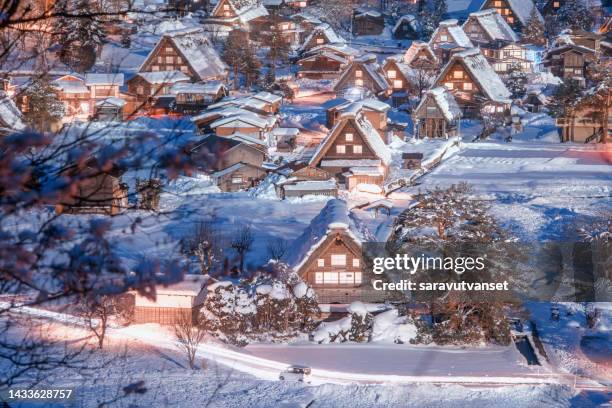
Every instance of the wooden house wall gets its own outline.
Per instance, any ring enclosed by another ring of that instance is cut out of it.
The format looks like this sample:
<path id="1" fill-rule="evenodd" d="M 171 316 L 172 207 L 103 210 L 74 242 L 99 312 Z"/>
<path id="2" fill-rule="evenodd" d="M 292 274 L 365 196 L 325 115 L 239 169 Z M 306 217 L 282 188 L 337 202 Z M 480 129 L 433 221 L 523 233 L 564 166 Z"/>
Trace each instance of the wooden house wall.
<path id="1" fill-rule="evenodd" d="M 474 18 L 467 19 L 468 20 L 463 28 L 466 34 L 474 44 L 485 44 L 491 42 L 491 39 L 487 32 L 484 30 L 478 20 Z"/>
<path id="2" fill-rule="evenodd" d="M 348 73 L 337 83 L 336 88 L 340 90 L 355 87 L 361 87 L 367 89 L 377 96 L 382 91 L 379 86 L 362 64 L 353 63 L 348 69 L 349 69 Z M 358 72 L 361 72 L 361 76 L 358 77 Z"/>
<path id="3" fill-rule="evenodd" d="M 248 166 L 244 166 L 230 173 L 224 175 L 218 179 L 217 184 L 220 189 L 225 192 L 234 192 L 253 187 L 257 185 L 267 174 L 264 169 Z M 240 183 L 235 182 L 237 178 L 241 179 Z"/>
<path id="4" fill-rule="evenodd" d="M 345 122 L 345 125 L 338 132 L 322 160 L 345 159 L 379 159 L 371 150 L 361 135 L 357 130 L 353 122 L 350 120 Z M 354 153 L 354 146 L 362 146 L 362 153 Z M 345 153 L 338 153 L 338 146 L 345 146 Z M 352 134 L 352 141 L 347 141 L 347 134 Z"/>
<path id="5" fill-rule="evenodd" d="M 241 133 L 259 138 L 263 135 L 263 130 L 257 127 L 245 124 L 241 124 L 243 125 L 231 126 L 227 125 L 219 126 L 215 129 L 216 136 L 229 136 L 235 133 Z"/>
<path id="6" fill-rule="evenodd" d="M 180 71 L 189 76 L 193 80 L 199 80 L 199 76 L 189 65 L 182 54 L 178 51 L 171 40 L 167 37 L 163 37 L 160 44 L 155 48 L 152 55 L 150 55 L 144 66 L 141 68 L 141 72 L 175 71 Z"/>
<path id="7" fill-rule="evenodd" d="M 251 164 L 255 166 L 261 166 L 263 162 L 264 158 L 263 152 L 259 151 L 244 144 L 240 144 L 225 152 L 222 157 L 220 157 L 216 166 L 216 170 L 224 169 L 240 162 Z"/>
<path id="8" fill-rule="evenodd" d="M 511 27 L 516 29 L 521 27 L 521 22 L 513 12 L 510 7 L 510 6 L 506 0 L 487 0 L 481 8 L 482 10 L 494 8 L 506 21 Z"/>
<path id="9" fill-rule="evenodd" d="M 444 86 L 451 91 L 457 100 L 457 103 L 463 108 L 469 105 L 476 105 L 476 96 L 484 98 L 484 96 L 477 82 L 472 78 L 468 72 L 460 62 L 455 61 L 443 78 L 439 79 L 437 85 Z"/>
<path id="10" fill-rule="evenodd" d="M 233 10 L 228 0 L 221 0 L 220 3 L 213 14 L 213 17 L 220 18 L 232 18 L 236 17 L 236 13 Z"/>
<path id="11" fill-rule="evenodd" d="M 361 17 L 355 17 L 353 20 L 353 33 L 356 35 L 378 35 L 382 33 L 384 29 L 384 17 L 373 17 L 368 15 Z"/>

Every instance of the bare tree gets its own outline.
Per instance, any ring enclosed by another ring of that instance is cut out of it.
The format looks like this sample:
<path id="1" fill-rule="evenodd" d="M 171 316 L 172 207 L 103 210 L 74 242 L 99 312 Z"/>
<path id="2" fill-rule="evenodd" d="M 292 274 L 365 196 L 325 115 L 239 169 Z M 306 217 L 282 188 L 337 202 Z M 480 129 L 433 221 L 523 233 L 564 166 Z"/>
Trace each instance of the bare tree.
<path id="1" fill-rule="evenodd" d="M 286 254 L 288 249 L 288 244 L 286 239 L 280 238 L 275 238 L 268 241 L 267 246 L 268 255 L 270 259 L 277 261 L 281 260 Z"/>
<path id="2" fill-rule="evenodd" d="M 102 296 L 92 296 L 84 302 L 82 310 L 87 326 L 97 339 L 99 349 L 103 348 L 110 319 L 116 317 L 117 321 L 122 320 L 125 322 L 130 320 L 129 312 L 122 303 L 122 298 L 119 296 L 104 295 Z"/>
<path id="3" fill-rule="evenodd" d="M 182 313 L 178 318 L 174 326 L 174 332 L 178 342 L 177 347 L 184 352 L 188 360 L 191 369 L 195 369 L 195 365 L 196 353 L 206 334 L 205 327 L 202 320 L 198 316 L 200 315 L 193 316 L 189 313 Z"/>
<path id="4" fill-rule="evenodd" d="M 198 260 L 201 274 L 205 275 L 210 274 L 214 267 L 220 263 L 222 258 L 222 248 L 220 235 L 213 227 L 212 222 L 205 222 L 198 224 L 196 229 L 194 253 Z"/>
<path id="5" fill-rule="evenodd" d="M 232 239 L 230 246 L 236 251 L 239 257 L 240 266 L 239 267 L 240 272 L 244 272 L 244 260 L 246 255 L 250 250 L 254 242 L 254 237 L 251 225 L 244 225 L 236 231 L 235 235 Z"/>

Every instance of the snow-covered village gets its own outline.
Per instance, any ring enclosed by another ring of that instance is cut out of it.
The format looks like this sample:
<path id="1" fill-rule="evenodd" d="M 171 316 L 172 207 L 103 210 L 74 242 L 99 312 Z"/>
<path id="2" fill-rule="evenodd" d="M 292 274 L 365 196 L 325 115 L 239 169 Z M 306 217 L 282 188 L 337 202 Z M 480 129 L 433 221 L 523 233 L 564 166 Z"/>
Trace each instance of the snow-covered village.
<path id="1" fill-rule="evenodd" d="M 0 405 L 5 407 L 612 407 L 612 117 L 612 3 L 608 0 L 4 0 L 0 7 Z"/>

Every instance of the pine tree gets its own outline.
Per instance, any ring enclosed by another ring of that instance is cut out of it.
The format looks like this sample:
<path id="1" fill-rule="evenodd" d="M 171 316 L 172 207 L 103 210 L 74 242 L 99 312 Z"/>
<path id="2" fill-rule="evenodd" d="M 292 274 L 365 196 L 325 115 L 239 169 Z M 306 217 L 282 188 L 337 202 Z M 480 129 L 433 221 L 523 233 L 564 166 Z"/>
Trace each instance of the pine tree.
<path id="1" fill-rule="evenodd" d="M 238 89 L 239 85 L 239 74 L 241 71 L 241 66 L 243 61 L 245 44 L 248 42 L 248 36 L 246 32 L 242 30 L 235 29 L 230 32 L 223 46 L 223 50 L 221 56 L 224 61 L 233 71 L 233 85 L 234 89 Z"/>
<path id="2" fill-rule="evenodd" d="M 565 1 L 562 7 L 558 10 L 557 17 L 558 26 L 562 28 L 581 29 L 587 31 L 591 31 L 594 23 L 593 15 L 585 5 L 583 1 Z"/>
<path id="3" fill-rule="evenodd" d="M 549 108 L 552 116 L 557 117 L 571 116 L 572 113 L 575 108 L 575 105 L 582 95 L 582 89 L 578 81 L 571 78 L 566 78 L 560 86 L 556 90 Z"/>
<path id="4" fill-rule="evenodd" d="M 61 119 L 65 113 L 65 108 L 63 103 L 58 100 L 55 89 L 51 84 L 50 78 L 46 75 L 42 75 L 26 88 L 24 92 L 24 96 L 27 103 L 27 108 L 24 117 L 27 124 L 34 129 L 42 132 L 52 130 L 52 125 Z"/>
<path id="5" fill-rule="evenodd" d="M 59 57 L 62 62 L 73 69 L 78 72 L 84 72 L 89 70 L 95 64 L 97 49 L 102 46 L 106 40 L 106 35 L 101 18 L 95 14 L 101 12 L 96 7 L 95 3 L 87 0 L 78 0 L 74 5 L 74 13 L 78 16 L 74 18 L 59 19 L 60 28 L 59 30 L 62 34 L 62 38 L 60 39 L 61 47 L 59 51 Z"/>
<path id="6" fill-rule="evenodd" d="M 267 55 L 269 62 L 269 69 L 270 77 L 265 79 L 267 83 L 274 83 L 276 76 L 276 67 L 278 63 L 287 61 L 290 50 L 290 46 L 288 41 L 281 28 L 280 21 L 277 14 L 274 14 L 271 20 L 272 27 L 271 31 L 263 35 L 263 45 L 269 48 Z"/>
<path id="7" fill-rule="evenodd" d="M 422 8 L 419 14 L 421 25 L 421 39 L 428 40 L 444 18 L 447 11 L 446 0 L 434 0 L 432 4 L 429 4 Z"/>
<path id="8" fill-rule="evenodd" d="M 522 98 L 525 94 L 528 80 L 526 73 L 522 69 L 520 65 L 516 63 L 512 63 L 509 67 L 506 75 L 505 84 L 508 89 L 511 93 L 511 97 L 514 99 Z"/>
<path id="9" fill-rule="evenodd" d="M 544 23 L 539 19 L 536 7 L 533 8 L 526 26 L 522 29 L 522 38 L 523 42 L 527 43 L 532 44 L 542 45 L 546 43 L 545 30 Z"/>

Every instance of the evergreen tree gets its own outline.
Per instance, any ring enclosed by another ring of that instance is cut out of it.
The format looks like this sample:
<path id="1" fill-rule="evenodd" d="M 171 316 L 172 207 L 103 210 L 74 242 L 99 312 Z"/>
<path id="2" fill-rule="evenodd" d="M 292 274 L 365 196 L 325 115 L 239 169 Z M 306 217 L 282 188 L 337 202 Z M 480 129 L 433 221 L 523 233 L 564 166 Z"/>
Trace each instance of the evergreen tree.
<path id="1" fill-rule="evenodd" d="M 234 89 L 238 89 L 239 85 L 239 74 L 243 74 L 245 78 L 245 82 L 246 86 L 251 86 L 258 83 L 260 78 L 261 63 L 257 57 L 255 50 L 251 43 L 247 31 L 236 29 L 230 32 L 223 46 L 222 58 L 232 69 L 233 73 Z"/>
<path id="2" fill-rule="evenodd" d="M 509 66 L 505 81 L 505 85 L 511 93 L 511 97 L 514 99 L 522 98 L 525 94 L 528 80 L 526 73 L 522 69 L 520 65 L 516 63 L 514 63 Z"/>
<path id="3" fill-rule="evenodd" d="M 447 11 L 446 0 L 433 0 L 433 3 L 430 3 L 424 6 L 419 13 L 421 25 L 421 39 L 428 40 L 444 18 Z"/>
<path id="4" fill-rule="evenodd" d="M 563 28 L 580 29 L 588 31 L 592 29 L 594 22 L 593 16 L 589 9 L 585 6 L 584 1 L 565 1 L 562 7 L 558 11 L 557 16 L 557 20 L 559 27 Z"/>
<path id="5" fill-rule="evenodd" d="M 65 113 L 65 108 L 63 103 L 58 100 L 55 89 L 51 84 L 50 78 L 43 74 L 24 90 L 24 96 L 27 103 L 27 108 L 24 117 L 27 124 L 34 129 L 42 132 L 52 130 L 52 125 L 61 119 Z"/>
<path id="6" fill-rule="evenodd" d="M 523 42 L 527 43 L 532 44 L 542 45 L 546 43 L 545 30 L 544 24 L 538 17 L 537 10 L 535 7 L 533 8 L 526 26 L 522 29 L 522 36 Z"/>
<path id="7" fill-rule="evenodd" d="M 280 20 L 277 14 L 274 14 L 271 19 L 272 30 L 262 35 L 263 45 L 269 48 L 267 55 L 269 63 L 269 78 L 265 78 L 267 83 L 274 83 L 276 76 L 276 67 L 279 62 L 286 62 L 290 51 L 290 45 L 281 28 Z"/>
<path id="8" fill-rule="evenodd" d="M 59 53 L 60 61 L 78 72 L 84 72 L 89 70 L 95 64 L 96 56 L 99 47 L 101 47 L 106 40 L 106 34 L 100 17 L 96 13 L 102 12 L 96 8 L 96 3 L 86 0 L 79 0 L 74 3 L 74 12 L 78 17 L 67 19 L 59 19 L 60 29 L 62 36 L 60 40 L 61 46 Z"/>
<path id="9" fill-rule="evenodd" d="M 570 116 L 574 108 L 576 103 L 582 95 L 582 90 L 579 82 L 571 78 L 566 78 L 562 84 L 557 88 L 549 108 L 551 114 L 556 117 Z"/>

